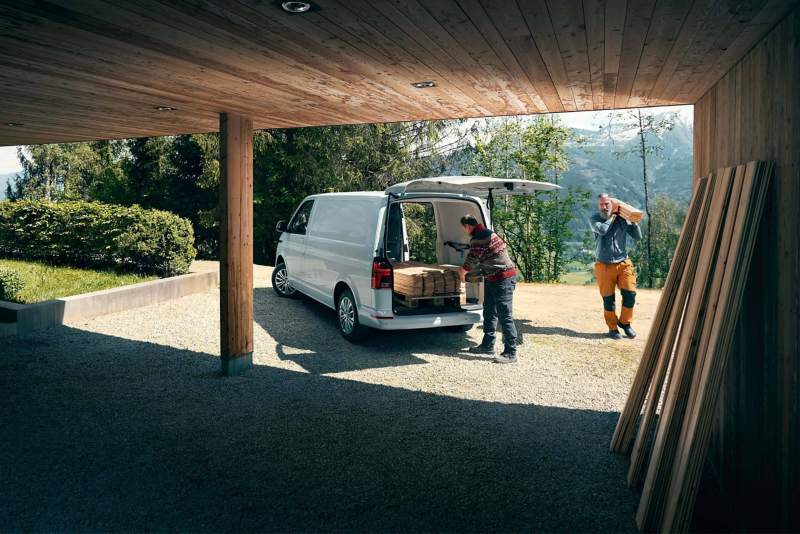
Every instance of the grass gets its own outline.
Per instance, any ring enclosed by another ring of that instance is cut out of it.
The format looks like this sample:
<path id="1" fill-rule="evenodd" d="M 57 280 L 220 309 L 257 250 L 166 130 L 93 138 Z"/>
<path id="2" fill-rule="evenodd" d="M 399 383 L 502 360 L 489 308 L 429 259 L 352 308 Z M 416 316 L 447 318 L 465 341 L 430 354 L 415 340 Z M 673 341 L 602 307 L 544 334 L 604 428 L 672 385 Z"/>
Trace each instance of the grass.
<path id="1" fill-rule="evenodd" d="M 25 288 L 11 300 L 21 304 L 27 304 L 118 287 L 149 281 L 157 279 L 157 277 L 109 269 L 98 269 L 79 268 L 64 266 L 54 266 L 38 262 L 0 259 L 0 265 L 19 271 L 25 282 Z"/>
<path id="2" fill-rule="evenodd" d="M 562 275 L 559 280 L 562 283 L 570 285 L 578 285 L 582 286 L 587 284 L 585 283 L 593 279 L 593 277 L 587 273 L 584 266 L 578 262 L 569 262 L 566 267 L 568 272 Z M 596 282 L 588 285 L 596 285 Z"/>

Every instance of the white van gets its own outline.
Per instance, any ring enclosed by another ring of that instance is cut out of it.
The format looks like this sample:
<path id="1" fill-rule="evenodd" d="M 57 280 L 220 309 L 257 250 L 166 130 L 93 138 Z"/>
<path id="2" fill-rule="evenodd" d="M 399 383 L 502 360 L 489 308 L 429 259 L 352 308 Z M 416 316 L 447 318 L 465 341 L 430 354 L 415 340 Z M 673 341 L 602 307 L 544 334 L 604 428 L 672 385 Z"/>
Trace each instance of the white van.
<path id="1" fill-rule="evenodd" d="M 476 176 L 422 178 L 392 186 L 384 192 L 333 193 L 309 196 L 302 202 L 289 222 L 279 221 L 276 230 L 282 233 L 278 246 L 272 283 L 279 297 L 296 297 L 298 292 L 337 310 L 341 333 L 349 342 L 366 339 L 372 328 L 387 330 L 445 327 L 454 331 L 465 331 L 483 320 L 482 284 L 466 284 L 466 304 L 453 298 L 433 306 L 408 307 L 396 298 L 393 289 L 392 261 L 409 261 L 409 244 L 404 203 L 425 203 L 435 218 L 435 251 L 437 263 L 462 265 L 467 252 L 445 245 L 445 242 L 468 243 L 470 238 L 463 231 L 459 221 L 464 214 L 472 213 L 488 228 L 492 227 L 489 208 L 497 195 L 532 195 L 535 191 L 557 189 L 557 185 L 525 180 L 492 178 Z"/>

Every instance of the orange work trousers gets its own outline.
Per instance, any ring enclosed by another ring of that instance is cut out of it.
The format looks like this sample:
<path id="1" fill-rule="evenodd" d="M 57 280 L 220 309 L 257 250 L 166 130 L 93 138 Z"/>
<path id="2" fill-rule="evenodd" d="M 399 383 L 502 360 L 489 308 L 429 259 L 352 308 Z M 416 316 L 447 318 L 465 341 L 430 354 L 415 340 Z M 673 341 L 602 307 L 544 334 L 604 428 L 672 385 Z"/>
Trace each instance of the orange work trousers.
<path id="1" fill-rule="evenodd" d="M 630 324 L 633 317 L 633 308 L 635 303 L 636 287 L 636 279 L 633 266 L 629 258 L 619 263 L 609 263 L 595 262 L 595 272 L 600 292 L 603 299 L 605 321 L 611 331 L 616 330 L 619 324 Z M 619 318 L 616 314 L 615 297 L 615 288 L 619 286 L 622 297 L 622 308 Z"/>

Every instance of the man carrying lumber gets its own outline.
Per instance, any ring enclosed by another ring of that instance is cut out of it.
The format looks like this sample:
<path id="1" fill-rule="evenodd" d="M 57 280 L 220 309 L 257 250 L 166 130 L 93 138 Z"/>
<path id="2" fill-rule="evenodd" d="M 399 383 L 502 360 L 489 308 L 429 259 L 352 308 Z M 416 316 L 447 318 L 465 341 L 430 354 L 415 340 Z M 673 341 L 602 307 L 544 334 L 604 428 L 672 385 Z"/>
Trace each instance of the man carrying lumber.
<path id="1" fill-rule="evenodd" d="M 618 326 L 622 327 L 627 337 L 633 338 L 637 335 L 631 326 L 636 293 L 636 279 L 633 266 L 626 251 L 626 240 L 629 235 L 635 242 L 642 238 L 641 229 L 636 222 L 631 222 L 619 216 L 618 211 L 608 193 L 601 193 L 598 197 L 599 212 L 591 216 L 590 223 L 595 240 L 596 256 L 595 272 L 604 305 L 604 316 L 609 329 L 609 336 L 613 339 L 622 339 Z M 618 319 L 615 310 L 615 290 L 618 285 L 622 296 L 622 310 Z"/>
<path id="2" fill-rule="evenodd" d="M 485 277 L 483 310 L 484 316 L 484 335 L 481 344 L 469 349 L 469 353 L 486 354 L 495 354 L 496 329 L 499 321 L 503 332 L 504 350 L 501 355 L 495 358 L 495 363 L 508 364 L 516 362 L 517 331 L 513 319 L 513 295 L 517 281 L 515 268 L 507 252 L 505 244 L 501 238 L 478 222 L 474 215 L 468 214 L 461 218 L 462 230 L 471 236 L 469 251 L 460 273 L 461 281 L 465 283 L 476 283 L 475 273 L 479 272 Z M 468 281 L 466 273 L 472 273 Z"/>

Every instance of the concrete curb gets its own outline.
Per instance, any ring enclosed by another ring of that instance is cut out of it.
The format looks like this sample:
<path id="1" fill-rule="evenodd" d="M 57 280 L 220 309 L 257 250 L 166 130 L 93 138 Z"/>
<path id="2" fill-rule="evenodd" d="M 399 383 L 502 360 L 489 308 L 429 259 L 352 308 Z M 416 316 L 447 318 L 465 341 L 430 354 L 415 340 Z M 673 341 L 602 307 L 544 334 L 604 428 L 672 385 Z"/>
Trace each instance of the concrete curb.
<path id="1" fill-rule="evenodd" d="M 202 272 L 184 275 L 58 299 L 24 305 L 4 301 L 0 301 L 0 338 L 67 323 L 96 316 L 119 312 L 218 288 L 218 272 Z"/>

